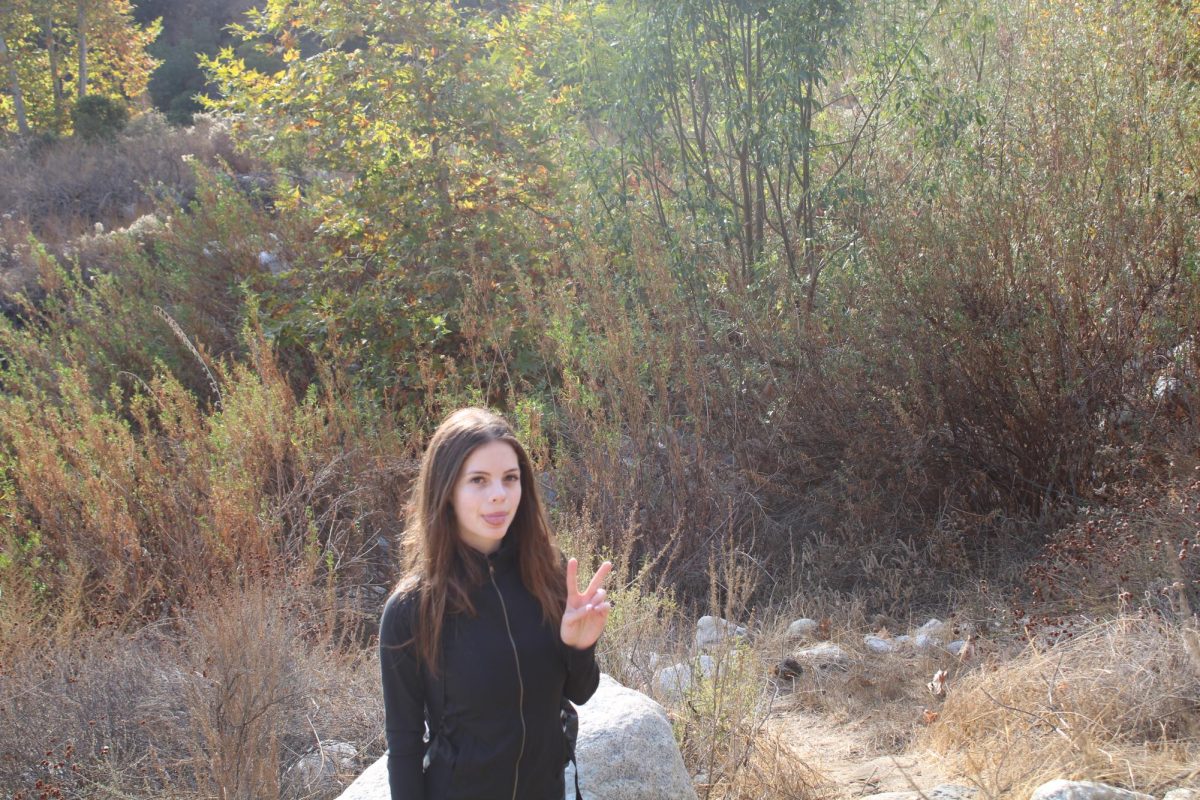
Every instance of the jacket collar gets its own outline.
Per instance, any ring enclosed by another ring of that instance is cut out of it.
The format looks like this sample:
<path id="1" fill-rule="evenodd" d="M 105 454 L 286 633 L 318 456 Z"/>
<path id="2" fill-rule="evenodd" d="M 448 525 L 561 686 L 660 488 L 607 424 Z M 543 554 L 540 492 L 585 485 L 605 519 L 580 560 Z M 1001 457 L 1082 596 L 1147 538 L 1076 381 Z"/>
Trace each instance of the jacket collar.
<path id="1" fill-rule="evenodd" d="M 518 549 L 514 537 L 507 535 L 502 539 L 499 548 L 494 552 L 485 556 L 474 549 L 466 548 L 471 559 L 479 559 L 485 567 L 489 567 L 497 573 L 504 573 L 517 568 L 518 562 Z"/>
<path id="2" fill-rule="evenodd" d="M 505 572 L 516 568 L 518 561 L 518 550 L 514 537 L 506 534 L 502 540 L 499 548 L 493 553 L 487 556 L 488 563 L 498 572 Z"/>

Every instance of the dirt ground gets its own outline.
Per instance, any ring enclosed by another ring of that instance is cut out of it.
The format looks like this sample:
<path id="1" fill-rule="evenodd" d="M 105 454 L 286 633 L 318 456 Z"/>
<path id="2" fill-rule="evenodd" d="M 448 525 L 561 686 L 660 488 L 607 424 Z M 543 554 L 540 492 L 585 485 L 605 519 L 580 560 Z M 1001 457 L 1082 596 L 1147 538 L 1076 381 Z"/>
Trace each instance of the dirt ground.
<path id="1" fill-rule="evenodd" d="M 880 746 L 872 743 L 871 731 L 851 722 L 834 722 L 822 714 L 803 710 L 786 710 L 768 719 L 764 731 L 786 745 L 798 760 L 814 772 L 826 796 L 836 798 L 857 798 L 885 792 L 927 790 L 948 781 L 936 755 L 927 753 L 897 753 L 882 752 Z"/>

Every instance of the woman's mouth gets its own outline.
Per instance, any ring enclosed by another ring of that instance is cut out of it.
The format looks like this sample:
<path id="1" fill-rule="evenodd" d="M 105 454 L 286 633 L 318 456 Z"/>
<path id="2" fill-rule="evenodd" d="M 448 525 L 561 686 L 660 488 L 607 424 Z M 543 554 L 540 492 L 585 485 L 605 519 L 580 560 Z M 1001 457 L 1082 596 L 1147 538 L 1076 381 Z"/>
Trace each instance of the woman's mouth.
<path id="1" fill-rule="evenodd" d="M 508 512 L 503 512 L 501 513 L 487 514 L 483 515 L 483 519 L 490 525 L 499 525 L 503 523 L 508 519 Z"/>

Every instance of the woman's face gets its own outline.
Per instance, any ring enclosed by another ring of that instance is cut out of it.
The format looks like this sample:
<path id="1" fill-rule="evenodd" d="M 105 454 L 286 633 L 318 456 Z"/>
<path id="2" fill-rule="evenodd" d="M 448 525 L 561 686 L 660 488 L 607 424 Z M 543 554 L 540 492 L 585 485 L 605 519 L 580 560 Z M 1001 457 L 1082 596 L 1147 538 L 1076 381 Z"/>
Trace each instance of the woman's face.
<path id="1" fill-rule="evenodd" d="M 492 441 L 477 448 L 469 454 L 456 481 L 451 501 L 457 524 L 458 535 L 467 545 L 484 554 L 489 554 L 497 550 L 520 504 L 522 491 L 518 458 L 514 448 L 502 441 Z"/>

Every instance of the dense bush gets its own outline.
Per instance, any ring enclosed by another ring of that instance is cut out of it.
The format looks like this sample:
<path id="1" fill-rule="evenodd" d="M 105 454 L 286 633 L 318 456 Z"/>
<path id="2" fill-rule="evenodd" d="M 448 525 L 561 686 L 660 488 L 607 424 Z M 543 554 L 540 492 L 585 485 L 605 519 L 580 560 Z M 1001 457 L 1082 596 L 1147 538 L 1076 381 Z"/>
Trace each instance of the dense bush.
<path id="1" fill-rule="evenodd" d="M 129 108 L 120 100 L 96 94 L 91 94 L 77 100 L 72 109 L 71 119 L 75 133 L 86 141 L 111 140 L 125 127 L 129 118 Z"/>

